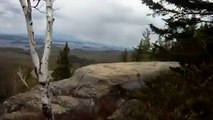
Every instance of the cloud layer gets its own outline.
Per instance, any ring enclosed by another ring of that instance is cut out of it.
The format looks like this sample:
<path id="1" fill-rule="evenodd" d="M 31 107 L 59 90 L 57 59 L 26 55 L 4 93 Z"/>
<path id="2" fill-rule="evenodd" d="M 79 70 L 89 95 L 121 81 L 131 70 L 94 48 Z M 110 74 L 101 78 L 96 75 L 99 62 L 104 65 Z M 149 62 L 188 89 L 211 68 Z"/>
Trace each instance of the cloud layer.
<path id="1" fill-rule="evenodd" d="M 54 24 L 54 34 L 61 35 L 69 37 L 70 36 L 79 38 L 85 40 L 90 41 L 112 45 L 126 47 L 131 47 L 135 45 L 139 42 L 141 38 L 141 34 L 145 28 L 147 28 L 149 23 L 158 23 L 151 18 L 145 15 L 150 12 L 146 6 L 142 5 L 140 0 L 57 0 L 54 4 L 56 8 L 55 15 L 56 20 Z M 13 33 L 26 33 L 24 18 L 21 8 L 17 0 L 1 0 L 0 15 L 0 32 Z M 34 15 L 35 29 L 37 34 L 43 34 L 45 29 L 45 15 L 38 12 L 39 11 L 34 11 Z"/>

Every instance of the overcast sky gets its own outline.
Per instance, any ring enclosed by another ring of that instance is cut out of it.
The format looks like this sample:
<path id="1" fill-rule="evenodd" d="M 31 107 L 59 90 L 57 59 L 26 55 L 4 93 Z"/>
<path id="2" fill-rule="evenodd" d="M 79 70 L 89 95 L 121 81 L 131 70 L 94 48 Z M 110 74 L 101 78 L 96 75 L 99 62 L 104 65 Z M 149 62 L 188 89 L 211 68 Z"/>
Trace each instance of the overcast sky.
<path id="1" fill-rule="evenodd" d="M 54 30 L 54 34 L 68 37 L 70 36 L 78 38 L 83 40 L 101 43 L 118 46 L 127 47 L 131 47 L 137 45 L 141 38 L 143 30 L 148 27 L 148 24 L 153 23 L 159 25 L 163 23 L 158 19 L 146 16 L 147 14 L 152 12 L 144 5 L 142 5 L 140 0 L 57 0 L 54 4 L 54 8 L 56 8 L 55 15 Z M 19 2 L 19 0 L 1 0 L 0 9 L 0 33 L 4 33 L 25 34 L 26 30 L 24 18 Z M 45 15 L 35 10 L 34 11 L 34 16 L 35 33 L 40 35 L 44 35 L 45 25 Z"/>

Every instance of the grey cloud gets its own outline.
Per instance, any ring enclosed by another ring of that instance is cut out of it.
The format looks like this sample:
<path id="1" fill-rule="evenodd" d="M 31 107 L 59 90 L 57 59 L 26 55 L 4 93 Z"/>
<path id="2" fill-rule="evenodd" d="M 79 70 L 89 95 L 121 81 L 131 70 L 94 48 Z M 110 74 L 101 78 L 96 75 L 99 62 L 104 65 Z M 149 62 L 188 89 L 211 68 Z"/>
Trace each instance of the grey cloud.
<path id="1" fill-rule="evenodd" d="M 18 2 L 18 0 L 16 0 L 16 2 L 13 0 L 9 1 L 11 0 L 6 1 L 6 0 L 2 2 L 1 5 L 0 13 L 1 17 L 9 18 L 13 19 L 15 18 L 19 18 L 23 17 L 23 13 L 20 5 Z M 36 11 L 33 12 L 36 14 L 33 14 L 34 18 L 36 19 L 40 19 L 44 18 L 41 16 L 43 16 L 40 12 Z"/>
<path id="2" fill-rule="evenodd" d="M 1 7 L 0 11 L 1 13 L 1 17 L 8 17 L 6 18 L 16 17 L 18 14 L 18 17 L 21 13 L 21 12 L 17 5 L 15 5 L 9 2 L 7 2 L 3 3 L 5 2 L 1 3 Z"/>
<path id="3" fill-rule="evenodd" d="M 112 2 L 113 3 L 104 4 L 103 9 L 98 9 L 98 11 L 94 11 L 94 9 L 92 8 L 77 14 L 73 13 L 71 13 L 71 17 L 65 20 L 63 20 L 59 19 L 57 22 L 57 18 L 55 24 L 58 31 L 56 32 L 64 31 L 61 33 L 68 35 L 70 35 L 84 39 L 101 43 L 111 44 L 115 44 L 123 46 L 131 46 L 137 44 L 141 37 L 141 34 L 143 30 L 143 29 L 147 28 L 150 21 L 146 16 L 146 14 L 137 14 L 133 9 L 129 7 L 116 4 Z M 62 23 L 67 23 L 65 24 Z"/>
<path id="4" fill-rule="evenodd" d="M 120 24 L 119 23 L 135 25 L 140 25 L 145 23 L 149 20 L 148 19 L 144 19 L 145 21 L 142 20 L 143 16 L 144 15 L 139 15 L 134 13 L 134 10 L 128 7 L 124 6 L 120 6 L 116 4 L 112 4 L 109 9 L 110 9 L 111 13 L 109 14 L 104 15 L 100 16 L 99 16 L 101 21 L 109 22 L 111 23 L 118 24 L 116 23 Z"/>
<path id="5" fill-rule="evenodd" d="M 0 11 L 0 16 L 4 14 L 6 12 Z"/>
<path id="6" fill-rule="evenodd" d="M 0 23 L 4 23 L 2 24 L 0 24 L 0 32 L 3 33 L 17 33 L 15 34 L 22 33 L 26 33 L 25 21 L 23 12 L 22 11 L 21 7 L 18 1 L 19 0 L 4 0 L 6 1 L 1 1 L 0 10 Z M 34 21 L 34 22 L 39 23 L 37 24 L 43 25 L 43 24 L 42 20 L 44 15 L 40 15 L 42 14 L 35 11 L 34 15 L 33 13 Z M 35 26 L 35 30 L 40 31 L 41 31 L 40 26 Z"/>
<path id="7" fill-rule="evenodd" d="M 141 34 L 145 28 L 147 28 L 149 23 L 156 23 L 160 21 L 153 21 L 152 17 L 147 17 L 148 10 L 144 8 L 141 4 L 139 0 L 102 0 L 104 1 L 96 0 L 56 0 L 55 4 L 55 8 L 59 8 L 54 15 L 56 19 L 54 23 L 54 32 L 61 35 L 71 36 L 90 41 L 108 44 L 119 46 L 131 47 L 139 42 L 141 38 Z M 0 6 L 0 22 L 5 24 L 0 24 L 0 33 L 3 29 L 5 33 L 6 32 L 26 33 L 25 23 L 23 14 L 20 6 L 17 0 L 3 0 Z M 35 27 L 36 33 L 42 33 L 45 29 L 45 15 L 35 10 L 33 16 L 34 17 Z"/>

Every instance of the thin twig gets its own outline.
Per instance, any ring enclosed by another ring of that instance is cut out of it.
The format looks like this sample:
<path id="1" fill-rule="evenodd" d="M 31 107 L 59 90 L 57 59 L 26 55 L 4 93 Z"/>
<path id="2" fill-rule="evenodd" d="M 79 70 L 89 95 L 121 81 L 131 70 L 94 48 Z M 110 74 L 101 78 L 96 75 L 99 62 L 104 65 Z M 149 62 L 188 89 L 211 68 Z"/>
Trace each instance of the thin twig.
<path id="1" fill-rule="evenodd" d="M 37 8 L 37 7 L 39 4 L 41 0 L 38 0 L 36 5 L 34 6 L 33 7 L 33 8 Z M 34 1 L 35 1 L 36 0 L 34 0 Z"/>
<path id="2" fill-rule="evenodd" d="M 39 9 L 40 8 L 33 7 L 33 8 L 43 14 L 47 14 L 45 12 Z"/>
<path id="3" fill-rule="evenodd" d="M 29 87 L 26 81 L 26 74 L 23 78 L 23 73 L 20 67 L 19 70 L 18 69 L 17 74 L 23 84 L 29 89 Z"/>

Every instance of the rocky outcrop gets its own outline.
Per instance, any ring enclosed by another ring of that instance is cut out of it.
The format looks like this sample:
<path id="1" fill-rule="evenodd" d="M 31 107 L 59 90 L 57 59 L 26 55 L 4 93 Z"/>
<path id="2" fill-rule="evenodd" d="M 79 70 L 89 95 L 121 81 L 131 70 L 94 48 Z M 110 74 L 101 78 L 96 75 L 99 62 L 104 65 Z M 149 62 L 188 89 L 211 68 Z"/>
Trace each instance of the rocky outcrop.
<path id="1" fill-rule="evenodd" d="M 123 101 L 121 93 L 120 94 L 119 89 L 128 89 L 126 90 L 136 89 L 144 86 L 144 80 L 152 79 L 161 73 L 169 70 L 169 67 L 175 67 L 180 66 L 175 62 L 133 62 L 129 63 L 121 63 L 101 64 L 97 64 L 83 67 L 75 71 L 74 75 L 71 78 L 51 83 L 52 99 L 52 106 L 57 119 L 62 119 L 67 120 L 72 119 L 80 119 L 85 120 L 94 119 L 94 115 L 100 119 L 103 119 L 110 115 L 111 113 L 115 111 L 117 106 Z M 42 119 L 41 114 L 41 108 L 40 93 L 39 86 L 36 86 L 29 91 L 24 93 L 21 93 L 6 100 L 0 107 L 0 119 L 21 119 L 25 116 L 34 116 L 34 118 L 38 118 Z"/>

